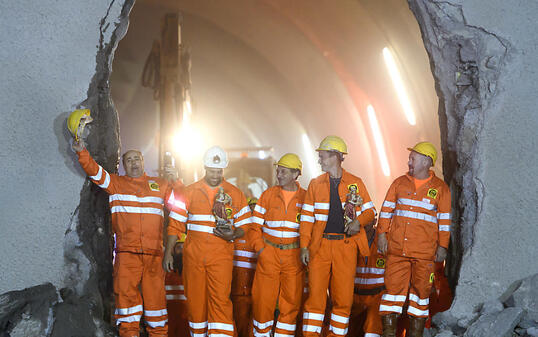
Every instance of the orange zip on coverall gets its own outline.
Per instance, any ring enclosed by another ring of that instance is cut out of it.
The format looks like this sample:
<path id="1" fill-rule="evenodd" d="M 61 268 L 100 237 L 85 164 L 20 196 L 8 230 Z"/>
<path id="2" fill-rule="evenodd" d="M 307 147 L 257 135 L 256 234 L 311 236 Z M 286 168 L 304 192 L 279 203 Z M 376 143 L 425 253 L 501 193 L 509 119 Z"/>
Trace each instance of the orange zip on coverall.
<path id="1" fill-rule="evenodd" d="M 263 193 L 254 209 L 249 237 L 256 252 L 263 250 L 258 257 L 257 267 L 253 287 L 253 323 L 255 336 L 269 336 L 274 324 L 275 326 L 275 336 L 291 336 L 295 335 L 297 315 L 300 309 L 302 295 L 304 287 L 304 269 L 300 260 L 299 239 L 299 216 L 306 191 L 296 183 L 298 188 L 287 205 L 284 200 L 281 186 L 275 186 L 270 188 Z M 274 315 L 277 299 L 280 313 L 275 325 Z"/>
<path id="2" fill-rule="evenodd" d="M 380 337 L 382 334 L 382 326 L 381 317 L 378 312 L 382 294 L 384 290 L 384 276 L 386 260 L 384 256 L 378 253 L 376 240 L 374 240 L 370 247 L 370 256 L 366 257 L 358 256 L 355 281 L 355 293 L 353 306 L 351 311 L 350 322 L 351 320 L 348 337 L 358 337 L 361 330 L 361 326 L 359 324 L 365 322 L 362 325 L 362 332 L 364 332 L 364 337 Z M 363 315 L 365 319 L 358 319 Z"/>
<path id="3" fill-rule="evenodd" d="M 186 187 L 183 191 L 183 196 L 172 202 L 175 206 L 170 214 L 170 222 L 168 228 L 168 235 L 179 235 L 188 232 L 187 238 L 184 244 L 183 261 L 183 276 L 187 301 L 189 326 L 192 336 L 207 334 L 234 335 L 233 307 L 230 299 L 232 278 L 234 243 L 226 241 L 216 236 L 212 231 L 217 227 L 212 209 L 214 200 L 210 200 L 207 193 L 204 180 L 200 180 Z M 238 188 L 223 180 L 220 186 L 232 199 L 230 220 L 236 228 L 250 223 L 250 209 L 243 194 Z"/>
<path id="4" fill-rule="evenodd" d="M 108 173 L 105 169 L 96 163 L 87 150 L 83 150 L 77 153 L 81 166 L 92 181 L 108 193 L 110 206 L 113 232 L 116 236 L 115 258 L 113 280 L 116 307 L 115 312 L 116 322 L 119 326 L 120 336 L 138 336 L 140 320 L 143 314 L 150 336 L 167 336 L 167 314 L 164 283 L 165 273 L 162 267 L 163 241 L 164 200 L 170 192 L 171 188 L 166 180 L 145 175 L 135 178 Z"/>
<path id="5" fill-rule="evenodd" d="M 331 240 L 323 237 L 328 218 L 330 203 L 330 187 L 329 174 L 326 173 L 312 180 L 308 188 L 301 213 L 300 236 L 300 248 L 308 248 L 310 253 L 310 261 L 308 266 L 310 295 L 306 302 L 303 317 L 303 335 L 307 337 L 312 336 L 317 336 L 321 333 L 325 310 L 328 288 L 333 305 L 331 315 L 328 336 L 343 336 L 347 334 L 350 312 L 353 301 L 354 280 L 358 248 L 369 254 L 367 241 L 364 247 L 360 237 L 366 238 L 363 227 L 375 218 L 375 209 L 366 188 L 361 179 L 343 170 L 338 190 L 339 199 L 343 205 L 352 186 L 356 188 L 363 201 L 361 205 L 355 208 L 357 218 L 361 226 L 361 232 L 350 237 L 341 235 L 342 240 Z"/>
<path id="6" fill-rule="evenodd" d="M 380 308 L 381 315 L 392 313 L 401 314 L 405 300 L 409 298 L 408 314 L 417 317 L 428 317 L 428 310 L 431 287 L 434 280 L 434 261 L 438 246 L 448 248 L 450 236 L 451 195 L 447 184 L 430 171 L 431 178 L 416 190 L 412 176 L 404 175 L 396 179 L 389 188 L 381 210 L 378 226 L 378 233 L 388 233 L 387 238 L 388 242 L 387 265 L 385 276 L 386 293 L 382 297 Z"/>
<path id="7" fill-rule="evenodd" d="M 237 337 L 243 337 L 252 336 L 253 332 L 252 319 L 252 287 L 256 266 L 256 261 L 255 252 L 245 237 L 234 240 L 234 252 L 233 271 L 231 296 L 234 314 L 234 321 L 236 325 L 237 333 Z"/>

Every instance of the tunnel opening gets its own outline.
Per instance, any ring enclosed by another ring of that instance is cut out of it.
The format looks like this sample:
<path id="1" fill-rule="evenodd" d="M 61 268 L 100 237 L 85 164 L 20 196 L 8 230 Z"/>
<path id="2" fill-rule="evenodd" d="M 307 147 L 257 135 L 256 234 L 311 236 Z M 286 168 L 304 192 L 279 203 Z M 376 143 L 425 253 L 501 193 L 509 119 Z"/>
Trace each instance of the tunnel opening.
<path id="1" fill-rule="evenodd" d="M 428 55 L 424 49 L 423 37 L 429 41 L 433 38 L 427 35 L 421 5 L 410 2 L 412 13 L 407 5 L 396 1 L 382 5 L 369 1 L 352 2 L 338 10 L 329 5 L 304 7 L 269 1 L 230 8 L 224 4 L 164 1 L 138 1 L 130 16 L 130 28 L 115 54 L 113 71 L 110 77 L 112 97 L 120 118 L 122 151 L 139 147 L 146 158 L 146 170 L 149 175 L 159 175 L 155 133 L 159 133 L 158 107 L 151 91 L 140 85 L 141 72 L 153 41 L 159 34 L 161 18 L 167 13 L 182 13 L 182 41 L 192 52 L 192 104 L 196 123 L 207 127 L 202 137 L 206 146 L 218 144 L 228 148 L 250 146 L 270 146 L 276 159 L 285 152 L 296 152 L 302 156 L 308 171 L 300 181 L 305 188 L 310 179 L 319 173 L 313 151 L 315 145 L 327 134 L 337 134 L 346 139 L 351 153 L 344 166 L 364 178 L 378 210 L 390 182 L 406 171 L 407 155 L 405 148 L 421 140 L 429 140 L 442 149 L 442 164 L 436 165 L 435 173 L 446 178 L 459 197 L 464 185 L 458 170 L 461 165 L 460 152 L 451 150 L 454 135 L 450 133 L 451 107 L 447 107 L 445 94 L 440 88 L 444 74 L 436 73 L 434 52 L 427 47 Z M 385 47 L 392 51 L 416 114 L 414 124 L 406 116 L 383 57 Z M 456 284 L 464 246 L 459 238 L 465 236 L 455 216 L 451 255 L 449 264 L 452 286 Z M 473 66 L 459 59 L 463 76 L 473 84 Z M 187 182 L 195 180 L 201 172 L 193 170 L 190 177 L 182 177 Z M 466 205 L 460 202 L 453 207 L 459 216 Z M 381 136 L 381 147 L 375 135 L 376 124 Z M 334 29 L 327 26 L 334 22 L 343 22 Z M 386 154 L 383 161 L 379 148 L 384 146 Z"/>

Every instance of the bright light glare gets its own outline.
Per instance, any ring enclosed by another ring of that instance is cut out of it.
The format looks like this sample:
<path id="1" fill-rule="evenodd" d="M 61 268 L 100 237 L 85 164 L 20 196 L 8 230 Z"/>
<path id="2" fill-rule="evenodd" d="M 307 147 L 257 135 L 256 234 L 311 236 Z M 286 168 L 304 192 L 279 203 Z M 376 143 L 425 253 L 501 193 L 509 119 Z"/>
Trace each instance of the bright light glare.
<path id="1" fill-rule="evenodd" d="M 266 158 L 266 154 L 265 151 L 261 150 L 259 150 L 258 153 L 258 158 L 262 160 Z"/>
<path id="2" fill-rule="evenodd" d="M 179 132 L 175 135 L 174 140 L 175 151 L 179 156 L 180 160 L 186 162 L 190 162 L 196 155 L 200 153 L 204 150 L 203 139 L 199 131 L 194 127 L 192 123 L 188 123 L 183 125 Z"/>
<path id="3" fill-rule="evenodd" d="M 316 161 L 314 148 L 313 148 L 309 138 L 307 134 L 303 132 L 302 137 L 302 139 L 306 156 L 307 163 L 309 167 L 311 175 L 312 178 L 317 177 L 321 172 L 318 165 Z"/>
<path id="4" fill-rule="evenodd" d="M 416 117 L 412 107 L 411 106 L 408 96 L 399 71 L 393 58 L 392 54 L 389 49 L 385 47 L 383 50 L 383 54 L 386 65 L 388 69 L 394 86 L 397 92 L 397 95 L 406 117 L 410 125 L 416 125 Z"/>
<path id="5" fill-rule="evenodd" d="M 370 105 L 368 105 L 367 109 L 370 126 L 373 133 L 375 142 L 383 173 L 386 177 L 390 176 L 390 170 L 386 154 L 382 137 L 374 108 Z"/>

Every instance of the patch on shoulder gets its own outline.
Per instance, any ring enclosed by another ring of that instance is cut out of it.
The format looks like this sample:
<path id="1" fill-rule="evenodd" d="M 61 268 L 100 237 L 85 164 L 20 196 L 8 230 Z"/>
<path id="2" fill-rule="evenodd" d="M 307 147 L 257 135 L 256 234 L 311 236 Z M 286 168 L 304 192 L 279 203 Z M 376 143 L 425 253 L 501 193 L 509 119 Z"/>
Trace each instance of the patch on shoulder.
<path id="1" fill-rule="evenodd" d="M 152 191 L 158 191 L 156 192 L 160 191 L 160 187 L 158 183 L 157 182 L 153 180 L 149 180 L 148 182 L 149 186 Z"/>
<path id="2" fill-rule="evenodd" d="M 427 196 L 433 199 L 437 199 L 436 198 L 438 194 L 438 193 L 437 189 L 433 188 L 430 188 L 427 193 Z"/>

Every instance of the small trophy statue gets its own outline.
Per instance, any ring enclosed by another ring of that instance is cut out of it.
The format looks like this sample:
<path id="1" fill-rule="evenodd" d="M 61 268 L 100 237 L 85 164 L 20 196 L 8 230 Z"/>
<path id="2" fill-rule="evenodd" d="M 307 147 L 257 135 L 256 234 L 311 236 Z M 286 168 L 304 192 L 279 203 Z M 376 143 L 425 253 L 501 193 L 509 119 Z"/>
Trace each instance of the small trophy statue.
<path id="1" fill-rule="evenodd" d="M 216 219 L 216 227 L 226 231 L 232 231 L 232 226 L 229 220 L 232 215 L 232 210 L 229 206 L 231 205 L 232 201 L 231 196 L 225 193 L 223 188 L 220 187 L 215 197 L 213 208 L 213 213 Z"/>
<path id="2" fill-rule="evenodd" d="M 348 187 L 349 192 L 346 197 L 346 200 L 343 211 L 344 215 L 344 220 L 345 230 L 347 230 L 348 225 L 356 218 L 356 214 L 355 209 L 362 206 L 363 201 L 362 197 L 358 194 L 358 190 L 357 185 L 353 184 Z"/>

